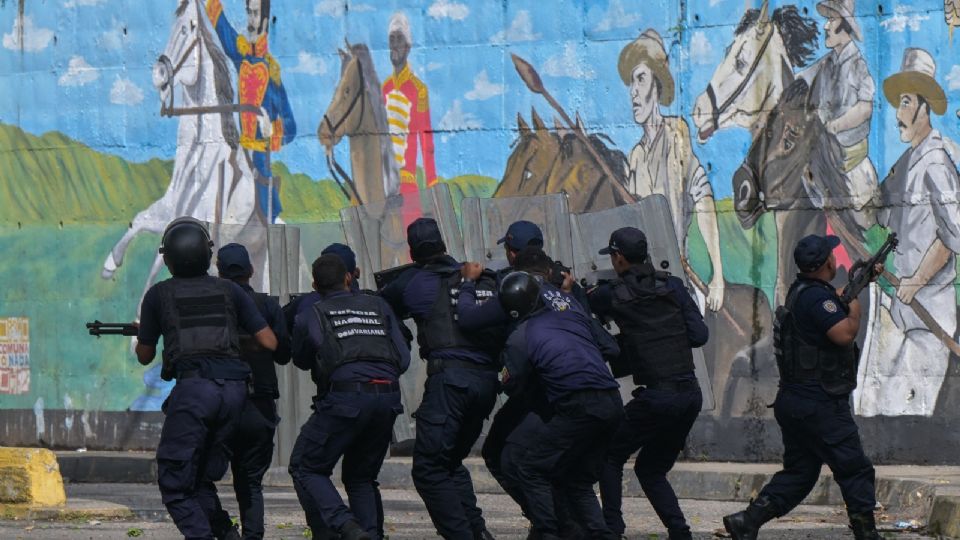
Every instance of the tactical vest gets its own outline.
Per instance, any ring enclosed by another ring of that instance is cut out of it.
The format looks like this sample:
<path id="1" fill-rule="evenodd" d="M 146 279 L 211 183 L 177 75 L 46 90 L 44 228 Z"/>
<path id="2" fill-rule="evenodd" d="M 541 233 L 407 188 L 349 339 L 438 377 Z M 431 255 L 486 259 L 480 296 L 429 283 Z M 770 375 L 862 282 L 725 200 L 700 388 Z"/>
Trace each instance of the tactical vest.
<path id="1" fill-rule="evenodd" d="M 617 337 L 621 350 L 620 369 L 616 376 L 621 376 L 632 373 L 635 384 L 652 384 L 665 378 L 694 371 L 692 348 L 689 343 L 686 325 L 678 298 L 666 285 L 669 274 L 662 272 L 652 272 L 644 274 L 631 273 L 612 282 L 613 293 L 612 316 L 621 331 Z"/>
<path id="2" fill-rule="evenodd" d="M 811 288 L 824 285 L 808 281 L 798 281 L 789 291 L 785 305 L 777 308 L 774 326 L 774 342 L 775 354 L 780 377 L 782 382 L 819 381 L 824 390 L 832 396 L 845 396 L 858 386 L 856 380 L 858 366 L 859 350 L 855 343 L 845 347 L 834 345 L 818 345 L 807 340 L 798 326 L 793 312 L 796 303 L 802 293 Z"/>
<path id="3" fill-rule="evenodd" d="M 378 297 L 360 293 L 325 298 L 313 305 L 313 309 L 318 313 L 324 336 L 324 340 L 317 354 L 317 368 L 319 372 L 315 376 L 318 384 L 342 365 L 358 361 L 390 363 L 399 369 L 400 357 L 388 328 L 382 302 Z"/>
<path id="4" fill-rule="evenodd" d="M 473 349 L 494 352 L 502 343 L 502 329 L 495 328 L 472 332 L 468 335 L 462 332 L 457 322 L 456 308 L 459 296 L 462 280 L 459 268 L 445 267 L 439 270 L 427 266 L 424 271 L 431 271 L 440 275 L 441 287 L 427 320 L 417 320 L 418 340 L 424 358 L 432 352 L 452 348 Z M 475 283 L 476 297 L 479 304 L 494 300 L 496 292 L 496 279 L 492 272 L 485 271 Z"/>
<path id="5" fill-rule="evenodd" d="M 253 378 L 253 395 L 260 396 L 269 396 L 275 399 L 279 397 L 279 392 L 274 364 L 274 352 L 264 348 L 258 343 L 254 337 L 241 328 L 239 329 L 240 357 L 250 366 Z M 267 315 L 266 307 L 269 296 L 264 293 L 253 292 L 249 293 L 255 304 L 259 313 L 266 319 Z"/>
<path id="6" fill-rule="evenodd" d="M 165 364 L 175 371 L 177 362 L 191 358 L 240 358 L 240 352 L 237 314 L 230 282 L 210 276 L 184 279 L 172 278 L 158 284 L 161 301 L 161 325 L 164 345 L 163 356 Z"/>

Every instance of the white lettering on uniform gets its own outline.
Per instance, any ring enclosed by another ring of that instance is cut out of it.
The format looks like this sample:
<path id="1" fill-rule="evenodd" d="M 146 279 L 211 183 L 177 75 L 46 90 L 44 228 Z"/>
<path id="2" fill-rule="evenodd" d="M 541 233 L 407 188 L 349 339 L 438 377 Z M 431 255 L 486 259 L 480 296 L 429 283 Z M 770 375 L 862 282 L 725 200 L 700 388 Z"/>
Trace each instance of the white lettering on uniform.
<path id="1" fill-rule="evenodd" d="M 339 318 L 331 321 L 333 326 L 337 327 L 354 324 L 358 324 L 380 326 L 381 322 L 379 318 L 351 317 L 346 318 Z"/>
<path id="2" fill-rule="evenodd" d="M 337 316 L 348 316 L 373 317 L 377 316 L 377 312 L 361 311 L 346 309 L 343 310 L 338 310 L 328 311 L 327 314 L 328 317 Z"/>
<path id="3" fill-rule="evenodd" d="M 345 330 L 336 334 L 338 339 L 359 335 L 382 336 L 386 336 L 386 332 L 380 328 L 354 328 Z"/>

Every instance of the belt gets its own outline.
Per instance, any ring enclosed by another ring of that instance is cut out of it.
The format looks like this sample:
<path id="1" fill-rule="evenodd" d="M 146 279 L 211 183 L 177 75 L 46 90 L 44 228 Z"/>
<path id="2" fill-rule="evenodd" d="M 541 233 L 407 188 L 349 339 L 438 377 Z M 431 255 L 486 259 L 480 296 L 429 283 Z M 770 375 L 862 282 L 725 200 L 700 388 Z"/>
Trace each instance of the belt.
<path id="1" fill-rule="evenodd" d="M 493 364 L 483 364 L 467 361 L 451 359 L 430 359 L 427 363 L 427 374 L 432 375 L 443 371 L 448 368 L 458 368 L 478 371 L 499 372 L 499 367 Z"/>
<path id="2" fill-rule="evenodd" d="M 388 384 L 380 383 L 367 383 L 345 382 L 332 382 L 330 385 L 330 391 L 337 392 L 352 392 L 373 393 L 377 394 L 382 393 L 392 393 L 400 391 L 399 383 L 393 382 Z"/>
<path id="3" fill-rule="evenodd" d="M 659 381 L 644 385 L 647 389 L 677 392 L 683 392 L 697 390 L 699 389 L 699 384 L 695 381 Z"/>
<path id="4" fill-rule="evenodd" d="M 185 370 L 177 373 L 176 379 L 180 380 L 182 379 L 199 378 L 203 377 L 200 370 Z"/>

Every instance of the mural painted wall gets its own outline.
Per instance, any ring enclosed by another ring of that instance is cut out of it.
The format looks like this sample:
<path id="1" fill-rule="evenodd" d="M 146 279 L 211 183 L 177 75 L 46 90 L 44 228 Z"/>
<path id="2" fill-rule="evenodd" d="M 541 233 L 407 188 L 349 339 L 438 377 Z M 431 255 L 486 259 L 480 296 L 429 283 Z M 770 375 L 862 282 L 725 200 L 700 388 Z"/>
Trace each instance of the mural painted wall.
<path id="1" fill-rule="evenodd" d="M 351 205 L 395 205 L 404 224 L 421 214 L 418 193 L 439 183 L 448 184 L 457 204 L 463 196 L 498 197 L 566 192 L 571 213 L 599 211 L 657 195 L 665 197 L 684 264 L 675 269 L 696 293 L 714 337 L 705 354 L 718 407 L 701 417 L 687 452 L 692 458 L 753 459 L 775 456 L 780 442 L 769 408 L 778 381 L 771 346 L 771 316 L 793 278 L 792 245 L 805 234 L 830 232 L 841 237 L 839 285 L 848 269 L 894 231 L 902 240 L 881 281 L 861 296 L 867 315 L 855 408 L 869 445 L 880 461 L 957 461 L 934 439 L 958 438 L 957 254 L 960 250 L 958 114 L 960 85 L 954 30 L 960 23 L 958 0 L 873 1 L 610 0 L 553 2 L 445 0 L 404 1 L 132 0 L 0 0 L 0 254 L 0 414 L 9 419 L 6 434 L 54 445 L 141 446 L 171 385 L 135 362 L 126 340 L 93 340 L 82 331 L 85 320 L 134 320 L 143 290 L 166 274 L 155 250 L 165 223 L 179 215 L 192 215 L 249 247 L 259 268 L 267 261 L 266 224 L 301 226 L 303 241 L 300 262 L 312 259 L 311 246 L 338 239 L 339 209 Z"/>

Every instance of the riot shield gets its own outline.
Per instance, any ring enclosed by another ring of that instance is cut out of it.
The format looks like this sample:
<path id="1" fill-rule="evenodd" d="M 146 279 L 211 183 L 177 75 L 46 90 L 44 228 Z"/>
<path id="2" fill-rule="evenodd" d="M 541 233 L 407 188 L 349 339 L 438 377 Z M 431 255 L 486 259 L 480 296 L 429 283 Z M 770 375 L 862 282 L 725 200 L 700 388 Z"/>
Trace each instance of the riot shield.
<path id="1" fill-rule="evenodd" d="M 520 220 L 532 221 L 542 229 L 544 236 L 544 251 L 556 260 L 571 266 L 573 258 L 573 248 L 567 198 L 565 194 L 548 194 L 548 195 L 495 198 L 465 198 L 461 203 L 461 212 L 465 257 L 470 260 L 480 262 L 488 268 L 497 270 L 508 266 L 503 246 L 497 244 L 497 240 L 503 237 L 511 223 Z"/>
<path id="2" fill-rule="evenodd" d="M 591 283 L 615 277 L 609 256 L 597 254 L 599 250 L 608 245 L 610 234 L 618 228 L 632 226 L 644 231 L 648 239 L 650 256 L 655 267 L 665 269 L 684 280 L 688 288 L 692 287 L 680 262 L 679 243 L 673 228 L 673 222 L 667 200 L 661 195 L 652 195 L 632 204 L 595 212 L 571 215 L 574 251 L 573 264 L 575 274 Z M 694 350 L 695 371 L 703 394 L 703 410 L 712 410 L 715 406 L 714 395 L 702 349 L 698 348 Z M 621 379 L 621 392 L 633 390 L 634 386 L 626 379 Z"/>

